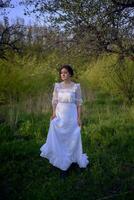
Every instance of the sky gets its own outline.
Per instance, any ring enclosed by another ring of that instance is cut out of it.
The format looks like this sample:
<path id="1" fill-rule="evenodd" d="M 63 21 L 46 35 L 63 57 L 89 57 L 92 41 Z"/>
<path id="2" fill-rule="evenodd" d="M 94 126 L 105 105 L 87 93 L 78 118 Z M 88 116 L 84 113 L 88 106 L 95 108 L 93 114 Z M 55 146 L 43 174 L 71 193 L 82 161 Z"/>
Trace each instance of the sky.
<path id="1" fill-rule="evenodd" d="M 37 20 L 34 14 L 32 14 L 29 16 L 24 15 L 24 6 L 20 5 L 22 6 L 19 5 L 20 0 L 16 1 L 18 0 L 11 0 L 11 2 L 14 6 L 14 8 L 8 8 L 7 11 L 7 15 L 9 19 L 9 23 L 12 24 L 15 20 L 17 18 L 23 18 L 26 25 L 27 24 L 34 24 L 35 20 L 37 23 Z M 3 17 L 1 14 L 0 16 L 0 21 L 4 20 L 3 19 Z"/>

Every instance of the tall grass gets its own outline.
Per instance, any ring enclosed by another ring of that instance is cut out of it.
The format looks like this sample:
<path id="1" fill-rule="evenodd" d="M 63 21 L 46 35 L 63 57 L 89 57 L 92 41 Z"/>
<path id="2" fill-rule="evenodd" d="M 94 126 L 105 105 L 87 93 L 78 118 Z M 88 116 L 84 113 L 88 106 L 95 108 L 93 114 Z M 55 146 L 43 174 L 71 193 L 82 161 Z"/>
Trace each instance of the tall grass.
<path id="1" fill-rule="evenodd" d="M 100 88 L 104 91 L 117 96 L 122 97 L 123 101 L 128 105 L 132 105 L 133 104 L 134 96 L 134 62 L 130 58 L 126 58 L 122 59 L 117 55 L 111 54 L 105 55 L 107 54 L 103 55 L 93 62 L 89 64 L 89 66 L 85 72 L 81 74 L 81 81 L 86 85 L 93 88 L 93 89 Z"/>
<path id="2" fill-rule="evenodd" d="M 60 63 L 74 61 L 73 55 L 69 58 L 60 58 L 55 52 L 43 60 L 38 60 L 27 55 L 21 58 L 16 55 L 9 61 L 0 62 L 1 73 L 0 77 L 0 160 L 1 164 L 0 173 L 1 180 L 0 184 L 1 192 L 1 197 L 4 199 L 46 200 L 79 199 L 81 200 L 86 199 L 94 200 L 111 199 L 132 200 L 133 180 L 132 170 L 133 168 L 133 156 L 134 152 L 133 148 L 134 132 L 134 105 L 127 106 L 121 93 L 118 93 L 119 89 L 112 79 L 108 79 L 113 76 L 107 68 L 116 61 L 116 57 L 112 56 L 85 64 L 84 61 L 77 60 L 76 63 L 79 69 L 74 69 L 77 73 L 73 80 L 81 83 L 82 93 L 84 102 L 82 109 L 82 125 L 81 134 L 83 146 L 83 151 L 86 152 L 89 158 L 90 164 L 84 171 L 81 171 L 78 166 L 74 168 L 70 166 L 69 175 L 64 182 L 59 178 L 59 168 L 53 169 L 48 160 L 40 158 L 40 147 L 46 140 L 50 121 L 50 117 L 52 110 L 51 103 L 53 83 L 59 81 L 57 70 Z M 132 74 L 127 73 L 126 79 L 128 81 Z M 130 73 L 132 69 L 129 61 L 130 68 L 126 68 Z"/>
<path id="3" fill-rule="evenodd" d="M 0 170 L 1 176 L 1 196 L 5 199 L 33 199 L 40 200 L 45 198 L 47 200 L 59 200 L 64 198 L 68 200 L 75 199 L 81 199 L 89 198 L 92 200 L 111 199 L 132 200 L 133 180 L 132 170 L 133 168 L 133 145 L 134 121 L 132 113 L 133 106 L 128 108 L 123 104 L 122 100 L 114 98 L 101 91 L 95 92 L 93 101 L 85 101 L 83 107 L 81 136 L 83 145 L 83 151 L 87 153 L 91 165 L 81 172 L 78 167 L 72 168 L 70 166 L 69 175 L 64 182 L 59 178 L 59 169 L 57 168 L 53 169 L 47 159 L 43 159 L 38 155 L 40 154 L 39 147 L 46 141 L 49 125 L 51 112 L 39 114 L 22 112 L 19 118 L 19 122 L 14 130 L 6 123 L 0 125 L 0 133 L 1 141 L 0 150 L 1 166 Z"/>

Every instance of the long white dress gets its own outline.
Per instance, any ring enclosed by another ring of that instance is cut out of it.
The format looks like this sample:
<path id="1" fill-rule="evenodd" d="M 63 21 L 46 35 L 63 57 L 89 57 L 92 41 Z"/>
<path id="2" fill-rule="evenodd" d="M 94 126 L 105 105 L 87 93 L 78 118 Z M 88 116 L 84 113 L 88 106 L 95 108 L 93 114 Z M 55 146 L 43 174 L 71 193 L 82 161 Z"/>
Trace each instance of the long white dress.
<path id="1" fill-rule="evenodd" d="M 40 149 L 41 153 L 40 154 L 41 157 L 47 158 L 52 165 L 62 170 L 67 170 L 73 162 L 78 164 L 80 168 L 86 168 L 89 162 L 88 157 L 86 153 L 83 153 L 82 147 L 81 134 L 81 128 L 78 124 L 77 119 L 77 105 L 82 105 L 83 101 L 81 94 L 81 90 L 80 83 L 77 83 L 71 82 L 71 85 L 67 86 L 64 82 L 58 82 L 60 83 L 55 83 L 53 93 L 52 102 L 52 106 L 56 106 L 56 116 L 54 119 L 50 120 L 50 122 L 46 143 L 41 146 Z"/>

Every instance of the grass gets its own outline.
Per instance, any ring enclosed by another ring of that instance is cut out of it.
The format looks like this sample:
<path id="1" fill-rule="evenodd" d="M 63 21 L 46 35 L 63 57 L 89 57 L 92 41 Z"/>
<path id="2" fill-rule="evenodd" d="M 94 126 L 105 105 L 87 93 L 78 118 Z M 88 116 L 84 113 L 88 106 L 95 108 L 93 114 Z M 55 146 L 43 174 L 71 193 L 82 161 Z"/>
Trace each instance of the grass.
<path id="1" fill-rule="evenodd" d="M 0 163 L 1 161 L 0 175 L 1 199 L 20 200 L 60 200 L 64 199 L 69 200 L 77 199 L 81 200 L 85 199 L 96 200 L 110 199 L 108 200 L 129 200 L 133 199 L 132 190 L 133 192 L 133 182 L 134 177 L 132 173 L 133 167 L 133 159 L 134 151 L 133 146 L 134 134 L 134 125 L 132 116 L 127 109 L 125 109 L 120 99 L 112 99 L 106 95 L 98 94 L 96 99 L 92 102 L 85 102 L 84 107 L 84 111 L 82 120 L 83 124 L 81 133 L 83 146 L 83 151 L 86 152 L 89 158 L 90 164 L 85 170 L 81 171 L 80 172 L 79 167 L 70 167 L 69 174 L 67 178 L 64 181 L 60 179 L 60 169 L 52 167 L 48 160 L 40 157 L 40 147 L 46 140 L 49 122 L 50 113 L 37 115 L 22 113 L 16 127 L 14 128 L 10 127 L 7 122 L 0 125 L 0 139 L 1 143 L 0 148 Z"/>

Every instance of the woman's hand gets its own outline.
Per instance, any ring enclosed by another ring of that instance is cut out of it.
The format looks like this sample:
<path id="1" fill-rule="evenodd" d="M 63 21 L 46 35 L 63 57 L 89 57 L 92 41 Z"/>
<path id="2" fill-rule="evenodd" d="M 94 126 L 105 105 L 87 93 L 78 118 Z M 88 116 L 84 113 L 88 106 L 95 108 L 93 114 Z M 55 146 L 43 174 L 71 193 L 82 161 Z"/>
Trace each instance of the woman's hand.
<path id="1" fill-rule="evenodd" d="M 78 124 L 81 128 L 82 124 L 82 123 L 80 118 L 78 118 L 77 120 L 78 122 Z"/>
<path id="2" fill-rule="evenodd" d="M 54 119 L 56 116 L 56 114 L 54 112 L 50 118 L 50 120 Z"/>

